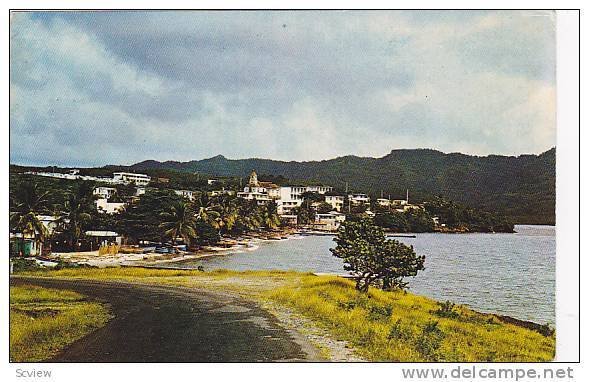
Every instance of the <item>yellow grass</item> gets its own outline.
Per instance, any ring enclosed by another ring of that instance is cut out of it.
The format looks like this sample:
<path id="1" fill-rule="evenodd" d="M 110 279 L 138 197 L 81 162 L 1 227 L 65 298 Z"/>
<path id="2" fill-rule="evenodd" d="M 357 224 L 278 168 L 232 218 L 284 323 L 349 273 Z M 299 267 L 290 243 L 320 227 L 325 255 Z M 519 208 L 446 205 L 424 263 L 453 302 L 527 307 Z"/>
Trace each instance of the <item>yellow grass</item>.
<path id="1" fill-rule="evenodd" d="M 282 287 L 267 293 L 270 299 L 294 308 L 324 326 L 339 339 L 347 340 L 356 347 L 361 355 L 374 361 L 490 361 L 548 361 L 554 359 L 555 337 L 546 337 L 534 331 L 498 321 L 494 316 L 473 311 L 465 307 L 455 307 L 456 317 L 442 317 L 436 313 L 440 307 L 434 300 L 404 292 L 386 292 L 372 288 L 367 295 L 357 292 L 352 281 L 334 277 L 302 276 L 299 285 Z"/>
<path id="2" fill-rule="evenodd" d="M 107 309 L 98 303 L 85 301 L 83 296 L 75 292 L 36 287 L 37 286 L 19 286 L 10 288 L 10 360 L 14 362 L 32 362 L 45 360 L 56 354 L 62 348 L 105 324 L 110 317 Z"/>
<path id="3" fill-rule="evenodd" d="M 439 309 L 438 303 L 432 299 L 404 292 L 385 292 L 371 288 L 367 295 L 357 292 L 352 281 L 332 276 L 315 276 L 311 274 L 283 271 L 252 271 L 240 272 L 223 270 L 208 272 L 135 268 L 107 268 L 103 269 L 68 269 L 27 273 L 33 275 L 110 280 L 119 280 L 231 290 L 245 297 L 263 301 L 270 301 L 289 308 L 311 320 L 328 331 L 334 338 L 347 341 L 366 359 L 377 361 L 533 361 L 548 361 L 553 359 L 555 350 L 555 336 L 546 337 L 532 330 L 501 322 L 493 315 L 479 313 L 462 306 L 455 307 L 450 317 L 436 313 Z"/>

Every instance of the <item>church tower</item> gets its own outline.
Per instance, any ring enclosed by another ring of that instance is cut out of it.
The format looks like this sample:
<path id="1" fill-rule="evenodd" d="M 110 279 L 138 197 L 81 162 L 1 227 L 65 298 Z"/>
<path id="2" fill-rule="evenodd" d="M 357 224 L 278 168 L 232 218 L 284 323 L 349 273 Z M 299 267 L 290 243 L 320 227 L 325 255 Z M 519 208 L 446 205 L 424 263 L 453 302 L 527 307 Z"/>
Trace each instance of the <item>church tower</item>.
<path id="1" fill-rule="evenodd" d="M 259 185 L 256 172 L 253 169 L 250 175 L 249 180 L 249 181 L 248 185 L 251 186 L 255 187 L 259 186 Z"/>

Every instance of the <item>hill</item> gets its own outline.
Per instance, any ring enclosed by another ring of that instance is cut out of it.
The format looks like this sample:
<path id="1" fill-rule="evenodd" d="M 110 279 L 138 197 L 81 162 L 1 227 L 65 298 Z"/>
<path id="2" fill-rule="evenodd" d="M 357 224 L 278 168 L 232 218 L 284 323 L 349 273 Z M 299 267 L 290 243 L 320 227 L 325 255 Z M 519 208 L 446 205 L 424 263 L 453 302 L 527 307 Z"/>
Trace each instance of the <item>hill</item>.
<path id="1" fill-rule="evenodd" d="M 495 155 L 481 157 L 455 153 L 448 154 L 429 149 L 395 150 L 381 158 L 346 156 L 323 161 L 289 162 L 255 158 L 235 160 L 228 159 L 220 155 L 211 158 L 186 162 L 167 161 L 161 162 L 150 160 L 130 166 L 132 170 L 167 169 L 188 172 L 195 172 L 217 176 L 245 177 L 254 169 L 260 174 L 286 177 L 292 181 L 316 182 L 328 184 L 343 190 L 347 182 L 350 190 L 367 193 L 374 197 L 380 197 L 381 193 L 386 197 L 401 198 L 405 196 L 405 191 L 409 189 L 411 200 L 416 202 L 426 200 L 434 196 L 442 196 L 476 208 L 505 215 L 522 224 L 555 224 L 555 148 L 538 155 L 503 156 Z"/>

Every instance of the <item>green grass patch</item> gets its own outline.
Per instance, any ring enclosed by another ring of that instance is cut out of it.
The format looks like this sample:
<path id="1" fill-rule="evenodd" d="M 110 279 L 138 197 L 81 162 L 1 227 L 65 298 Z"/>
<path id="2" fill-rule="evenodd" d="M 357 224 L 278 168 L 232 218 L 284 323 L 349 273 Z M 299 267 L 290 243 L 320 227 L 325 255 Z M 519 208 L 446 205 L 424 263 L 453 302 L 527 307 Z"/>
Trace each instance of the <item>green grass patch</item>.
<path id="1" fill-rule="evenodd" d="M 10 360 L 14 362 L 34 362 L 46 360 L 71 343 L 105 324 L 110 317 L 107 309 L 99 303 L 86 301 L 84 297 L 76 292 L 29 286 L 10 286 Z"/>

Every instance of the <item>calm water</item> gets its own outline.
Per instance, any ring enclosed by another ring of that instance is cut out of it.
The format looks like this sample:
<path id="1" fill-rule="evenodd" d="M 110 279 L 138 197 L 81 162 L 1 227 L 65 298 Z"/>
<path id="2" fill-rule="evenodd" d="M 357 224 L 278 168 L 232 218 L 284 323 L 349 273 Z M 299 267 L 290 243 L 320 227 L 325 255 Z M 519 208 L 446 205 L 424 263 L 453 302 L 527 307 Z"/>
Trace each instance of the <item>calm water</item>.
<path id="1" fill-rule="evenodd" d="M 493 312 L 541 323 L 554 323 L 555 259 L 555 228 L 550 226 L 521 226 L 516 226 L 517 234 L 439 234 L 431 233 L 417 234 L 415 238 L 395 238 L 407 244 L 413 245 L 416 252 L 426 256 L 426 269 L 414 278 L 409 278 L 411 291 L 440 300 L 449 300 L 470 306 L 479 311 Z M 260 270 L 277 269 L 344 274 L 342 260 L 332 256 L 328 249 L 334 246 L 331 236 L 305 236 L 282 241 L 261 242 L 258 249 L 233 252 L 223 255 L 200 260 L 177 263 L 176 266 L 187 267 L 202 265 L 205 269 Z"/>

